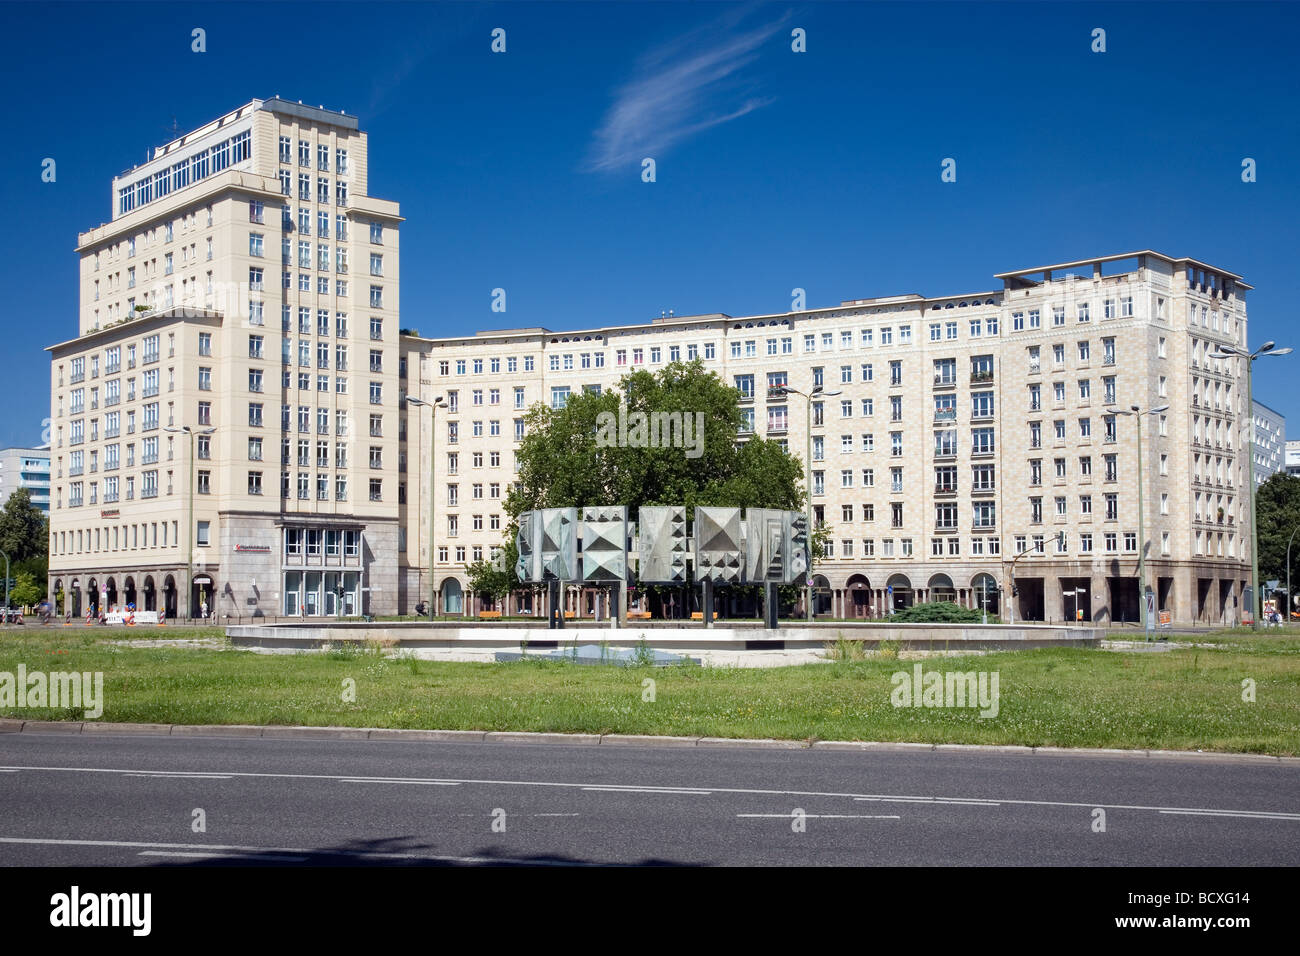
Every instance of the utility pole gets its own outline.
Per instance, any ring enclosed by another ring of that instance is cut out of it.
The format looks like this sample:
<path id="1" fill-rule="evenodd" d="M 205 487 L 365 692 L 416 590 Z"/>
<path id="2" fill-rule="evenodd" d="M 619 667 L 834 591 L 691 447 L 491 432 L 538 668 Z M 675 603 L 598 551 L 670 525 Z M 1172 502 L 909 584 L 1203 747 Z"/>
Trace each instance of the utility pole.
<path id="1" fill-rule="evenodd" d="M 193 619 L 193 579 L 195 523 L 194 518 L 194 501 L 196 493 L 196 479 L 194 441 L 196 432 L 193 427 L 185 425 L 177 427 L 168 426 L 164 430 L 172 433 L 185 432 L 189 437 L 189 482 L 190 490 L 187 515 L 187 546 L 188 550 L 187 569 L 187 584 L 186 605 L 188 618 Z M 211 435 L 216 428 L 210 427 L 197 432 L 201 435 Z"/>
<path id="2" fill-rule="evenodd" d="M 812 425 L 811 418 L 811 405 L 814 397 L 833 397 L 841 394 L 841 390 L 825 391 L 824 385 L 816 385 L 807 393 L 788 385 L 782 385 L 769 388 L 769 398 L 784 397 L 789 393 L 799 394 L 806 399 L 806 450 L 805 465 L 806 515 L 808 550 L 809 556 L 806 587 L 806 621 L 811 622 L 814 617 L 815 591 L 812 556 L 812 541 L 814 532 L 811 476 Z"/>
<path id="3" fill-rule="evenodd" d="M 429 605 L 428 609 L 430 624 L 434 621 L 436 601 L 435 560 L 436 553 L 435 549 L 436 463 L 435 447 L 436 443 L 436 410 L 440 407 L 447 407 L 444 397 L 438 397 L 430 401 L 407 395 L 406 401 L 408 405 L 428 407 L 431 413 L 431 426 L 429 448 L 429 477 L 430 481 L 428 519 L 429 555 Z"/>
<path id="4" fill-rule="evenodd" d="M 1145 634 L 1148 629 L 1147 588 L 1145 572 L 1145 554 L 1147 545 L 1144 524 L 1144 510 L 1145 488 L 1143 476 L 1143 453 L 1141 427 L 1143 416 L 1162 413 L 1171 407 L 1167 404 L 1143 410 L 1137 405 L 1133 405 L 1127 410 L 1120 409 L 1112 405 L 1106 406 L 1113 414 L 1131 416 L 1135 418 L 1137 425 L 1137 459 L 1139 535 L 1138 548 L 1139 553 L 1138 566 L 1139 604 L 1141 626 Z"/>
<path id="5" fill-rule="evenodd" d="M 1233 358 L 1245 358 L 1245 364 L 1247 391 L 1246 410 L 1248 418 L 1248 450 L 1247 475 L 1250 510 L 1250 533 L 1252 606 L 1251 611 L 1252 629 L 1258 630 L 1258 611 L 1260 604 L 1258 581 L 1258 560 L 1256 506 L 1256 483 L 1254 473 L 1254 425 L 1253 402 L 1253 361 L 1262 356 L 1279 356 L 1289 354 L 1294 350 L 1290 347 L 1276 348 L 1274 341 L 1268 340 L 1254 352 L 1248 352 L 1235 346 L 1221 345 L 1217 351 L 1209 353 L 1209 357 L 1218 360 Z"/>

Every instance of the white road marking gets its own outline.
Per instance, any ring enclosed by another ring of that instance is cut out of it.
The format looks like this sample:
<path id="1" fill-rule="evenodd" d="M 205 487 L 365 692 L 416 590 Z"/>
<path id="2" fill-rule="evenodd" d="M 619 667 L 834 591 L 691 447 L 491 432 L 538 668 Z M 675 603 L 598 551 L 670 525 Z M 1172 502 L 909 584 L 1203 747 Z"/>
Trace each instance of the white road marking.
<path id="1" fill-rule="evenodd" d="M 170 779 L 211 779 L 224 780 L 231 779 L 230 775 L 174 772 L 125 772 L 122 776 L 131 777 L 136 777 Z"/>
<path id="2" fill-rule="evenodd" d="M 1247 811 L 1221 810 L 1209 808 L 1167 808 L 1156 806 L 1134 805 L 1112 805 L 1100 802 L 1087 803 L 1000 798 L 996 801 L 987 801 L 957 798 L 891 796 L 877 795 L 853 797 L 855 801 L 883 802 L 900 802 L 925 805 L 932 804 L 941 804 L 975 806 L 999 806 L 1004 804 L 1032 806 L 1082 808 L 1100 808 L 1120 810 L 1154 811 L 1159 813 L 1199 815 L 1229 815 L 1265 819 L 1300 821 L 1300 813 L 1291 813 L 1280 811 Z"/>
<path id="3" fill-rule="evenodd" d="M 711 795 L 711 791 L 692 789 L 654 788 L 623 786 L 582 786 L 581 789 L 585 792 L 629 793 L 663 795 Z"/>
<path id="4" fill-rule="evenodd" d="M 993 801 L 974 798 L 946 798 L 924 797 L 856 797 L 854 801 L 873 802 L 898 802 L 928 804 L 944 804 L 978 806 L 997 806 L 1001 805 L 999 801 Z"/>
<path id="5" fill-rule="evenodd" d="M 343 778 L 338 781 L 342 783 L 365 784 L 387 784 L 410 785 L 447 786 L 449 787 L 460 786 L 457 782 L 431 780 L 372 778 Z"/>
<path id="6" fill-rule="evenodd" d="M 211 845 L 152 842 L 0 837 L 0 843 L 53 846 L 82 846 L 133 849 L 149 848 L 162 850 L 203 851 L 202 855 L 208 856 L 214 851 L 225 851 L 244 855 L 271 853 L 290 855 L 344 856 L 372 859 L 399 859 L 435 862 L 478 864 L 508 864 L 558 866 L 589 865 L 567 861 L 530 860 L 504 857 L 463 857 L 412 853 L 273 847 L 230 845 Z"/>
<path id="7" fill-rule="evenodd" d="M 572 782 L 467 778 L 429 778 L 427 782 L 488 786 L 502 786 L 656 793 L 732 794 L 750 796 L 769 796 L 807 798 L 842 798 L 865 801 L 893 801 L 918 803 L 942 801 L 971 805 L 1009 805 L 1145 811 L 1155 812 L 1232 813 L 1248 816 L 1254 814 L 1263 819 L 1300 821 L 1300 813 L 1277 811 L 1227 810 L 1220 808 L 1206 808 L 1111 804 L 1104 801 L 1079 802 L 1018 799 L 1002 797 L 992 798 L 890 794 L 863 794 L 850 792 L 718 787 L 696 789 Z M 361 779 L 354 776 L 331 774 L 307 774 L 229 771 L 225 776 L 241 779 L 327 780 Z M 0 770 L 117 774 L 134 773 L 128 768 L 106 768 L 8 765 Z M 368 779 L 390 781 L 418 781 L 423 778 L 377 777 Z"/>
<path id="8" fill-rule="evenodd" d="M 1216 810 L 1160 810 L 1160 814 L 1199 816 L 1226 816 L 1250 819 L 1268 819 L 1291 820 L 1295 819 L 1295 815 L 1282 813 L 1272 813 L 1264 811 L 1238 811 Z"/>
<path id="9" fill-rule="evenodd" d="M 898 815 L 860 815 L 838 814 L 802 814 L 800 819 L 879 819 L 900 820 Z M 765 818 L 791 820 L 796 818 L 792 813 L 776 814 L 755 814 L 735 814 L 739 818 Z"/>

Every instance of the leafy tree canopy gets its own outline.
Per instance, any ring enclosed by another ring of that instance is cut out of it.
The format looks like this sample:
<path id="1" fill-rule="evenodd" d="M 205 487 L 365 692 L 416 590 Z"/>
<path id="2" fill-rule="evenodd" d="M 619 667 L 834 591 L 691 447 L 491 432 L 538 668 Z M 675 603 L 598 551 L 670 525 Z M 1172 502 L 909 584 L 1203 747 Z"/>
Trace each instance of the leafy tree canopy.
<path id="1" fill-rule="evenodd" d="M 740 393 L 696 362 L 671 364 L 656 372 L 638 371 L 624 376 L 617 388 L 599 395 L 585 392 L 571 396 L 562 409 L 537 404 L 526 414 L 526 433 L 518 453 L 520 487 L 511 489 L 504 506 L 511 519 L 511 536 L 520 512 L 543 507 L 627 505 L 633 517 L 641 505 L 686 504 L 689 519 L 696 505 L 722 505 L 800 510 L 803 504 L 802 464 L 774 442 L 754 436 L 738 446 L 736 439 L 741 426 Z M 643 430 L 644 441 L 637 441 L 637 413 L 645 414 L 647 423 L 665 413 L 690 423 L 686 431 L 675 432 L 677 442 L 653 442 Z M 608 441 L 614 435 L 633 439 Z"/>
<path id="2" fill-rule="evenodd" d="M 12 564 L 34 558 L 45 558 L 48 553 L 48 523 L 44 514 L 32 504 L 29 491 L 25 488 L 19 488 L 12 493 L 0 513 L 0 547 L 9 557 Z"/>
<path id="3" fill-rule="evenodd" d="M 1278 578 L 1285 588 L 1287 540 L 1300 524 L 1300 478 L 1279 473 L 1272 476 L 1260 486 L 1256 494 L 1259 568 L 1261 582 Z M 1300 533 L 1296 533 L 1291 552 L 1293 586 L 1300 590 Z"/>

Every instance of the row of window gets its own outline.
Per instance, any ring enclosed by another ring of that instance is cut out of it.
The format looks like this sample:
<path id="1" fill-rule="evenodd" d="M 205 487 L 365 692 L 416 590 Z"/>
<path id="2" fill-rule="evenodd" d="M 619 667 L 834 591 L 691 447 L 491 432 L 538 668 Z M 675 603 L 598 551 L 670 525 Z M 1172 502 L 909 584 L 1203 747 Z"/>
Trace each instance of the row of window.
<path id="1" fill-rule="evenodd" d="M 1118 299 L 1109 297 L 1102 299 L 1102 316 L 1105 320 L 1120 317 L 1132 317 L 1134 313 L 1132 296 L 1125 296 Z M 1042 328 L 1042 316 L 1039 307 L 1026 310 L 1012 311 L 1012 332 Z M 1074 318 L 1077 324 L 1089 323 L 1092 318 L 1091 302 L 1087 301 L 1076 302 Z M 1067 324 L 1066 305 L 1055 305 L 1051 307 L 1052 319 L 1052 327 L 1061 327 Z"/>
<path id="2" fill-rule="evenodd" d="M 460 435 L 459 423 L 450 421 L 447 425 L 446 439 L 449 444 L 458 444 Z M 513 423 L 514 427 L 513 441 L 519 442 L 523 440 L 525 432 L 525 424 L 523 419 L 515 419 Z M 486 434 L 491 437 L 497 437 L 501 435 L 501 421 L 497 419 L 487 421 L 488 428 Z M 472 420 L 471 425 L 471 437 L 484 437 L 484 420 Z"/>
<path id="3" fill-rule="evenodd" d="M 312 500 L 314 487 L 316 501 L 327 501 L 331 499 L 331 480 L 332 478 L 333 499 L 340 502 L 348 500 L 348 478 L 344 475 L 316 474 L 314 484 L 310 473 L 296 472 L 296 496 L 298 500 Z M 281 482 L 280 497 L 286 499 L 293 497 L 294 477 L 288 470 L 281 472 Z M 380 503 L 383 499 L 382 492 L 383 480 L 379 478 L 370 478 L 369 483 L 369 501 Z M 262 472 L 249 472 L 249 494 L 262 494 Z"/>
<path id="4" fill-rule="evenodd" d="M 124 214 L 206 178 L 231 166 L 248 160 L 251 155 L 251 133 L 244 131 L 208 149 L 202 150 L 157 173 L 146 176 L 118 189 L 118 215 Z"/>
<path id="5" fill-rule="evenodd" d="M 50 533 L 50 550 L 52 554 L 71 554 L 89 552 L 127 550 L 146 548 L 179 548 L 178 521 L 145 522 Z M 196 545 L 209 545 L 209 521 L 200 521 L 197 528 Z"/>
<path id="6" fill-rule="evenodd" d="M 284 532 L 283 549 L 285 558 L 318 557 L 339 557 L 356 558 L 360 556 L 361 532 L 356 530 L 345 530 L 302 528 L 285 528 Z"/>
<path id="7" fill-rule="evenodd" d="M 855 539 L 843 538 L 838 541 L 838 550 L 834 539 L 825 539 L 820 558 L 829 559 L 852 559 L 859 557 L 869 559 L 877 557 L 876 538 L 860 538 L 860 550 L 855 554 Z M 885 537 L 880 543 L 879 556 L 886 558 L 902 557 L 909 558 L 914 556 L 913 538 L 894 539 Z M 977 535 L 969 539 L 969 554 L 978 557 L 999 555 L 1001 550 L 999 537 L 988 535 Z M 957 537 L 931 539 L 931 555 L 936 556 L 961 556 L 961 539 Z"/>

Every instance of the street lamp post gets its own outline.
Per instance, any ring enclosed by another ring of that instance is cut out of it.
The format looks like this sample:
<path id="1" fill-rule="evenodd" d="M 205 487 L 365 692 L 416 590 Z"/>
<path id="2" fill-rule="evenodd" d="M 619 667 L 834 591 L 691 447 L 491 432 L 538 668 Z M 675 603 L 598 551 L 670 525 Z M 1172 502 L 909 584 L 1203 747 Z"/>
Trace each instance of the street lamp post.
<path id="1" fill-rule="evenodd" d="M 1143 415 L 1156 414 L 1166 411 L 1169 407 L 1168 403 L 1144 411 L 1137 405 L 1132 405 L 1127 411 L 1113 406 L 1106 406 L 1112 413 L 1133 416 L 1137 424 L 1137 455 L 1138 463 L 1137 476 L 1138 486 L 1139 548 L 1138 568 L 1140 623 L 1145 634 L 1148 624 L 1148 613 L 1146 603 L 1147 588 L 1145 574 L 1145 558 L 1146 546 L 1144 520 L 1144 505 L 1145 491 L 1143 475 L 1143 457 L 1141 431 L 1141 424 Z"/>
<path id="2" fill-rule="evenodd" d="M 194 554 L 194 500 L 196 493 L 196 479 L 194 449 L 194 439 L 196 431 L 192 426 L 185 425 L 180 427 L 168 426 L 163 430 L 172 433 L 186 433 L 189 437 L 189 452 L 190 492 L 188 504 L 187 529 L 187 545 L 188 549 L 186 605 L 188 618 L 193 619 L 193 576 Z M 216 430 L 212 426 L 196 432 L 200 435 L 210 435 Z"/>
<path id="3" fill-rule="evenodd" d="M 435 545 L 434 541 L 436 496 L 436 462 L 435 453 L 436 431 L 436 410 L 440 407 L 447 407 L 444 397 L 437 397 L 432 402 L 408 395 L 406 401 L 408 405 L 428 407 L 431 413 L 431 425 L 429 449 L 429 472 L 430 480 L 428 525 L 429 553 L 430 596 L 428 612 L 431 623 L 434 619 L 436 601 L 435 564 Z"/>
<path id="4" fill-rule="evenodd" d="M 772 397 L 781 396 L 790 393 L 802 395 L 806 401 L 806 435 L 805 486 L 807 495 L 806 510 L 807 531 L 809 547 L 809 565 L 807 573 L 807 590 L 806 621 L 813 621 L 814 586 L 812 563 L 812 544 L 813 526 L 812 513 L 811 454 L 812 442 L 811 405 L 814 397 L 833 397 L 841 394 L 840 390 L 826 391 L 822 385 L 816 385 L 807 393 L 787 385 L 773 387 L 769 393 Z"/>
<path id="5" fill-rule="evenodd" d="M 1252 353 L 1229 345 L 1222 345 L 1208 356 L 1215 359 L 1246 358 L 1247 403 L 1246 408 L 1249 419 L 1248 432 L 1248 447 L 1249 451 L 1247 476 L 1250 502 L 1250 531 L 1252 607 L 1251 611 L 1252 629 L 1257 630 L 1260 602 L 1258 584 L 1258 559 L 1254 464 L 1254 426 L 1252 377 L 1254 360 L 1262 356 L 1281 356 L 1293 352 L 1292 347 L 1276 348 L 1274 341 L 1269 340 Z"/>
<path id="6" fill-rule="evenodd" d="M 1291 611 L 1293 605 L 1293 601 L 1291 589 L 1291 546 L 1296 533 L 1300 530 L 1300 526 L 1297 526 L 1292 532 L 1288 540 L 1287 553 L 1287 613 L 1284 617 L 1284 623 L 1289 626 Z"/>

